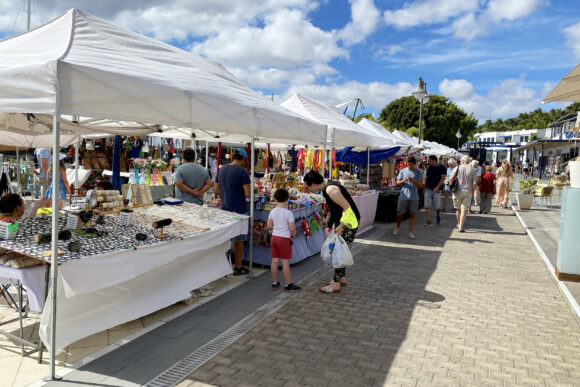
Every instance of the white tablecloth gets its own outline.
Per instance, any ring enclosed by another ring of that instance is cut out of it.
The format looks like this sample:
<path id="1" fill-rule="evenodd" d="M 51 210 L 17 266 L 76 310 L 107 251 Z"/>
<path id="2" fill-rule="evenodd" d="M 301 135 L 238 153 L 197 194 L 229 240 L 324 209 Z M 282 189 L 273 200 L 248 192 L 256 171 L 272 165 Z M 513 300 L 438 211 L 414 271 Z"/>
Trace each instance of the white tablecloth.
<path id="1" fill-rule="evenodd" d="M 235 236 L 246 233 L 248 228 L 248 218 L 183 240 L 120 253 L 93 257 L 65 263 L 59 266 L 57 316 L 56 349 L 60 351 L 73 342 L 93 334 L 149 314 L 188 297 L 191 291 L 231 273 L 231 268 L 225 254 L 230 247 L 230 239 Z M 48 299 L 41 318 L 40 337 L 47 347 L 50 334 L 51 293 Z"/>
<path id="2" fill-rule="evenodd" d="M 361 217 L 359 224 L 359 228 L 357 234 L 357 236 L 371 229 L 373 225 L 375 219 L 378 199 L 379 193 L 375 191 L 374 193 L 370 193 L 363 196 L 352 196 L 353 200 L 355 203 L 360 213 Z"/>
<path id="3" fill-rule="evenodd" d="M 74 188 L 79 188 L 87 181 L 91 174 L 91 169 L 86 170 L 88 169 L 79 168 L 78 179 L 78 184 L 74 186 L 76 187 Z M 67 178 L 69 184 L 74 184 L 75 182 L 75 170 L 74 168 L 70 168 L 66 170 Z"/>
<path id="4" fill-rule="evenodd" d="M 18 280 L 26 290 L 30 309 L 33 312 L 41 312 L 44 302 L 43 298 L 44 294 L 45 268 L 45 264 L 41 265 L 18 269 L 0 265 L 0 284 L 16 284 Z"/>

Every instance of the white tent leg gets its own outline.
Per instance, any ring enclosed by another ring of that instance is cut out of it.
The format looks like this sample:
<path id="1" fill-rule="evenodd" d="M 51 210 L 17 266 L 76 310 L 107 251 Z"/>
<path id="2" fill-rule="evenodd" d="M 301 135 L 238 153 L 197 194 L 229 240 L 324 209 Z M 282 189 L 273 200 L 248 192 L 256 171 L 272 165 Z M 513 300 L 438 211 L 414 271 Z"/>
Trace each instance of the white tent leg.
<path id="1" fill-rule="evenodd" d="M 75 189 L 79 189 L 79 183 L 78 185 L 79 178 L 78 180 L 79 170 L 79 143 L 78 141 L 74 143 L 75 151 L 75 159 L 74 163 L 75 167 L 75 178 L 74 183 Z"/>
<path id="2" fill-rule="evenodd" d="M 17 180 L 18 194 L 20 194 L 22 193 L 21 184 L 21 167 L 19 151 L 19 147 L 17 145 L 16 150 L 16 174 Z"/>
<path id="3" fill-rule="evenodd" d="M 369 187 L 370 189 L 370 179 L 369 181 L 370 173 L 370 148 L 367 148 L 367 180 L 366 180 Z"/>
<path id="4" fill-rule="evenodd" d="M 255 185 L 254 180 L 255 164 L 253 158 L 254 158 L 255 142 L 255 138 L 253 135 L 251 138 L 251 153 L 248 159 L 250 163 L 250 167 L 251 193 L 250 200 L 249 239 L 249 271 L 248 278 L 253 278 L 253 234 L 254 212 L 254 201 L 255 197 L 254 188 Z"/>
<path id="5" fill-rule="evenodd" d="M 53 167 L 52 176 L 53 187 L 52 208 L 52 214 L 51 269 L 51 276 L 50 274 L 52 289 L 51 297 L 52 305 L 51 315 L 50 344 L 50 379 L 55 380 L 59 379 L 56 375 L 55 371 L 56 341 L 57 296 L 58 258 L 58 227 L 59 205 L 59 194 L 60 170 L 59 166 L 60 162 L 59 156 L 60 142 L 60 102 L 58 97 L 59 93 L 57 88 L 57 97 L 53 127 L 53 158 L 52 163 Z"/>
<path id="6" fill-rule="evenodd" d="M 205 164 L 205 168 L 207 169 L 209 164 L 209 150 L 208 146 L 209 142 L 208 140 L 204 141 L 206 142 L 205 146 L 206 150 Z"/>
<path id="7" fill-rule="evenodd" d="M 326 142 L 323 146 L 323 150 L 322 165 L 322 175 L 324 178 L 325 174 L 326 154 Z"/>

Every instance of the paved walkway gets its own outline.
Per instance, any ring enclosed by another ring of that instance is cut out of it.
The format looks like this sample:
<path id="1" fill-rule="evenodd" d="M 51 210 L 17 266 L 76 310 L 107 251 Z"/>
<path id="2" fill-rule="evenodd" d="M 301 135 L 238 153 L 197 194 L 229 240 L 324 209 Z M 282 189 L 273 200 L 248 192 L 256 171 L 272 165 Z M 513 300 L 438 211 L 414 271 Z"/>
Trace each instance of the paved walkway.
<path id="1" fill-rule="evenodd" d="M 420 215 L 414 241 L 407 240 L 405 231 L 396 237 L 391 235 L 393 225 L 384 225 L 378 240 L 360 238 L 359 243 L 364 249 L 355 257 L 356 265 L 348 270 L 349 284 L 341 293 L 332 295 L 320 294 L 317 289 L 328 279 L 326 275 L 304 290 L 286 305 L 188 377 L 180 386 L 207 384 L 225 386 L 264 385 L 311 386 L 330 385 L 480 385 L 485 384 L 580 385 L 580 324 L 568 306 L 512 211 L 493 208 L 493 215 L 469 215 L 464 235 L 457 232 L 453 214 L 444 214 L 443 225 L 424 228 Z"/>

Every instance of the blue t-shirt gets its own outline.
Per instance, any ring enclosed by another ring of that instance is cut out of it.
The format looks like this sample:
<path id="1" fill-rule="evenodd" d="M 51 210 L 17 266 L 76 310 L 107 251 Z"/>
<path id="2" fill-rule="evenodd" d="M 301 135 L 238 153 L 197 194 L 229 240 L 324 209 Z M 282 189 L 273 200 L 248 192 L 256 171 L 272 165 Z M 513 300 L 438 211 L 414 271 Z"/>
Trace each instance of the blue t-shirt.
<path id="1" fill-rule="evenodd" d="M 192 189 L 197 189 L 203 187 L 206 181 L 210 179 L 207 169 L 193 162 L 188 162 L 178 167 L 175 173 L 174 178 L 175 181 L 182 181 L 187 186 Z M 175 189 L 175 194 L 176 198 L 189 203 L 195 203 L 201 205 L 203 204 L 203 197 L 196 197 L 188 192 L 182 191 L 176 186 Z"/>
<path id="2" fill-rule="evenodd" d="M 228 164 L 230 165 L 225 165 L 220 169 L 216 178 L 216 181 L 219 185 L 220 193 L 221 197 L 222 209 L 235 212 L 242 214 L 247 214 L 246 199 L 245 192 L 243 186 L 251 183 L 248 172 L 243 168 L 238 165 Z"/>
<path id="3" fill-rule="evenodd" d="M 409 181 L 403 183 L 401 187 L 401 191 L 400 198 L 408 200 L 419 200 L 418 191 L 417 186 Z M 416 168 L 411 171 L 407 168 L 403 168 L 399 173 L 396 180 L 402 180 L 406 177 L 412 178 L 420 182 L 423 178 L 422 173 Z"/>
<path id="4" fill-rule="evenodd" d="M 52 160 L 52 155 L 50 150 L 46 148 L 37 148 L 34 152 L 39 164 L 39 175 L 38 173 L 39 178 L 46 178 L 46 173 L 42 170 L 41 159 L 48 159 L 48 160 L 47 168 L 49 168 L 51 164 Z"/>

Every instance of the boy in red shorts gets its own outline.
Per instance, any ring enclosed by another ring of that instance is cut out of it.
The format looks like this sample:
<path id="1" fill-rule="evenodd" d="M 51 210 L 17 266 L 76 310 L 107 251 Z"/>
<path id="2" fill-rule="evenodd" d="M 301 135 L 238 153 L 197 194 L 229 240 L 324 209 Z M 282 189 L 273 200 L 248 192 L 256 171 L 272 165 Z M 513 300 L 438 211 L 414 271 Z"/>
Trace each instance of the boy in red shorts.
<path id="1" fill-rule="evenodd" d="M 272 289 L 277 290 L 280 285 L 278 278 L 278 271 L 279 259 L 282 259 L 283 272 L 283 276 L 286 283 L 285 288 L 285 292 L 296 292 L 302 289 L 291 282 L 290 267 L 289 261 L 292 257 L 292 246 L 291 241 L 295 234 L 296 228 L 293 213 L 286 208 L 289 195 L 288 191 L 284 189 L 277 189 L 274 194 L 274 198 L 276 202 L 276 207 L 270 212 L 267 224 L 268 229 L 272 230 L 271 249 L 272 262 L 271 263 Z"/>

